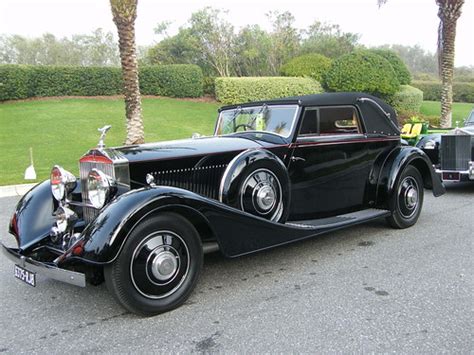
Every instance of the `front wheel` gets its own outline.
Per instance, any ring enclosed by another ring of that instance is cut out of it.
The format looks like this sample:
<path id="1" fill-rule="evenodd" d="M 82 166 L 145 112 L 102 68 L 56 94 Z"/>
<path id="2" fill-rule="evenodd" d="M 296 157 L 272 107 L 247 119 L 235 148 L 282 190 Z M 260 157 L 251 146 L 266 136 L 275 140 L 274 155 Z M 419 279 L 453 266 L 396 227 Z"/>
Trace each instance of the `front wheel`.
<path id="1" fill-rule="evenodd" d="M 146 316 L 151 316 L 171 310 L 181 305 L 187 299 L 194 288 L 201 271 L 203 262 L 203 255 L 201 242 L 197 232 L 190 222 L 178 214 L 170 213 L 164 213 L 152 217 L 142 222 L 132 230 L 121 252 L 115 261 L 104 269 L 105 280 L 108 288 L 119 303 L 131 312 Z"/>
<path id="2" fill-rule="evenodd" d="M 387 218 L 388 223 L 394 228 L 402 229 L 410 227 L 416 223 L 420 215 L 423 203 L 424 191 L 422 178 L 420 173 L 416 167 L 409 165 L 402 173 L 399 177 L 395 189 L 389 202 L 389 204 L 392 215 Z"/>

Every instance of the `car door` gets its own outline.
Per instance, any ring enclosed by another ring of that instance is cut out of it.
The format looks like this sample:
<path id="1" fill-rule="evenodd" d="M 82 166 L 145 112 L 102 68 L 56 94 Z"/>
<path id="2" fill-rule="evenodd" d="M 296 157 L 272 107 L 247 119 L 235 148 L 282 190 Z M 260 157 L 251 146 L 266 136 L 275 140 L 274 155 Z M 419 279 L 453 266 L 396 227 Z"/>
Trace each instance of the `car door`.
<path id="1" fill-rule="evenodd" d="M 297 137 L 292 146 L 292 155 L 290 159 L 289 172 L 292 188 L 292 197 L 290 219 L 297 220 L 320 218 L 347 213 L 362 208 L 364 201 L 364 194 L 371 166 L 366 138 L 357 109 L 353 106 L 328 106 L 326 107 L 310 107 L 305 109 Z"/>

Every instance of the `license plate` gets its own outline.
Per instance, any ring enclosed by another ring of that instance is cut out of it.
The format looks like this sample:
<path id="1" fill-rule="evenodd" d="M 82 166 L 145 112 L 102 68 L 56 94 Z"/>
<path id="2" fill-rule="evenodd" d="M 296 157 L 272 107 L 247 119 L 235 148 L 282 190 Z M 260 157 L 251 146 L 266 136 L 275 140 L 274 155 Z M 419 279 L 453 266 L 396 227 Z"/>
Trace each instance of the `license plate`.
<path id="1" fill-rule="evenodd" d="M 36 285 L 36 274 L 21 267 L 15 264 L 14 269 L 14 276 L 18 279 L 31 286 L 35 287 Z"/>
<path id="2" fill-rule="evenodd" d="M 443 172 L 442 177 L 443 181 L 460 181 L 460 173 L 458 172 Z"/>

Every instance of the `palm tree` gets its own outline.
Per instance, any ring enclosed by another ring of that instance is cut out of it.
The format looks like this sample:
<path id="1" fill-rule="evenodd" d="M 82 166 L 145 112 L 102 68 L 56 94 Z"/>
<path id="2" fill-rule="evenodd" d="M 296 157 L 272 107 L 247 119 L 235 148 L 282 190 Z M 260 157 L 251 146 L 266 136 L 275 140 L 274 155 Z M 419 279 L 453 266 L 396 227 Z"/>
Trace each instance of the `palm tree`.
<path id="1" fill-rule="evenodd" d="M 440 22 L 438 32 L 438 55 L 439 71 L 442 83 L 441 92 L 441 117 L 440 121 L 441 127 L 452 127 L 452 101 L 453 96 L 452 91 L 454 67 L 455 47 L 456 27 L 457 21 L 461 15 L 461 10 L 464 0 L 436 0 L 438 7 L 438 15 Z"/>
<path id="2" fill-rule="evenodd" d="M 139 144 L 144 142 L 144 131 L 142 117 L 141 99 L 138 76 L 138 67 L 136 54 L 135 37 L 135 28 L 134 24 L 137 13 L 137 0 L 110 0 L 111 8 L 114 22 L 117 27 L 119 40 L 119 47 L 122 70 L 127 123 L 127 136 L 125 144 Z"/>
<path id="3" fill-rule="evenodd" d="M 461 15 L 462 6 L 465 0 L 434 0 L 438 6 L 438 16 L 440 20 L 438 31 L 438 55 L 439 71 L 442 83 L 441 94 L 441 117 L 440 121 L 441 127 L 447 128 L 452 126 L 452 87 L 454 68 L 455 45 L 456 27 L 457 21 Z M 378 0 L 379 7 L 389 0 Z"/>

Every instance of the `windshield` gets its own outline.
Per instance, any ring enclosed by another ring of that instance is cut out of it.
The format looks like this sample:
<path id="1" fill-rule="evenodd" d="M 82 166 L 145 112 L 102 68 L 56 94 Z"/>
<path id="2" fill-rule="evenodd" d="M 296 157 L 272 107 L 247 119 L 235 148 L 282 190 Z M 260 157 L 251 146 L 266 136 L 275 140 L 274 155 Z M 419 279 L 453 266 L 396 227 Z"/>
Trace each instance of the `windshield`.
<path id="1" fill-rule="evenodd" d="M 473 109 L 470 113 L 470 115 L 466 121 L 466 125 L 474 125 L 474 111 Z"/>
<path id="2" fill-rule="evenodd" d="M 240 108 L 225 110 L 220 113 L 215 135 L 224 135 L 245 132 L 266 132 L 276 134 L 287 139 L 290 135 L 296 118 L 298 107 L 297 105 L 273 106 L 262 105 L 260 106 Z"/>

